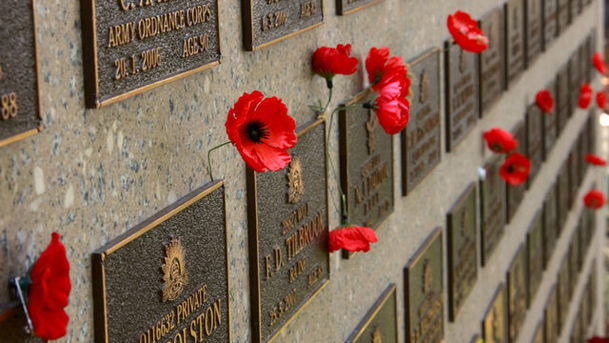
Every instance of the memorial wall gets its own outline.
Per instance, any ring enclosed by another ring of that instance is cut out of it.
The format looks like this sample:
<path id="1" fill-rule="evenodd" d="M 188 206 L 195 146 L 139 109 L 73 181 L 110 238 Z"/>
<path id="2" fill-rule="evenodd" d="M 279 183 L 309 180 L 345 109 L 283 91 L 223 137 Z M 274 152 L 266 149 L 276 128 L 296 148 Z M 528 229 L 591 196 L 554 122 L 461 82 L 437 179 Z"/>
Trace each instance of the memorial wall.
<path id="1" fill-rule="evenodd" d="M 61 342 L 442 342 L 584 342 L 587 337 L 604 334 L 603 298 L 605 226 L 604 211 L 588 209 L 581 200 L 592 189 L 607 190 L 605 170 L 585 163 L 585 154 L 600 153 L 599 107 L 579 108 L 580 85 L 588 81 L 595 92 L 602 90 L 601 76 L 592 65 L 593 53 L 602 50 L 604 2 L 597 0 L 186 0 L 3 0 L 0 36 L 4 41 L 0 58 L 0 342 L 36 342 L 24 329 L 27 325 L 12 278 L 27 275 L 29 268 L 50 255 L 42 255 L 54 232 L 59 232 L 70 266 L 69 325 Z M 281 100 L 296 123 L 289 165 L 280 171 L 258 172 L 246 165 L 233 145 L 219 147 L 208 157 L 209 150 L 225 143 L 236 99 L 255 90 Z M 371 107 L 357 106 L 374 98 L 364 63 L 371 47 L 387 47 L 406 62 L 411 83 L 409 123 L 403 131 L 389 136 Z M 339 106 L 336 115 L 318 113 L 313 108 L 328 97 L 326 79 L 313 76 L 311 58 L 317 47 L 349 43 L 360 62 L 356 73 L 333 78 L 331 109 Z M 519 187 L 507 184 L 499 175 L 506 156 L 488 150 L 483 135 L 494 127 L 510 131 L 519 143 L 514 151 L 531 160 L 529 179 Z M 445 20 L 457 9 L 469 12 L 489 39 L 489 48 L 478 54 L 463 51 L 451 38 Z M 372 228 L 379 239 L 368 252 L 328 251 L 328 233 L 347 222 Z M 535 97 L 546 88 L 554 97 L 554 108 L 544 113 Z"/>

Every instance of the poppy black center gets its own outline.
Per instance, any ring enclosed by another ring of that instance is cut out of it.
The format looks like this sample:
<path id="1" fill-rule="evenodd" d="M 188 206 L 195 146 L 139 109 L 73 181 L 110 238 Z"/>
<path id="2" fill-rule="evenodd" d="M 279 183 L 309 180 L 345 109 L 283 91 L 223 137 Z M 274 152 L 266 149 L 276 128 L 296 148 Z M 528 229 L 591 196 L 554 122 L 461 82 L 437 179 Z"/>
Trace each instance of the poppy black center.
<path id="1" fill-rule="evenodd" d="M 253 121 L 249 123 L 248 123 L 246 127 L 246 132 L 248 136 L 253 142 L 257 143 L 261 142 L 261 140 L 268 137 L 268 130 L 265 128 L 263 123 L 259 121 Z"/>
<path id="2" fill-rule="evenodd" d="M 515 169 L 513 165 L 509 165 L 507 168 L 507 170 L 510 174 L 511 173 L 515 172 Z"/>

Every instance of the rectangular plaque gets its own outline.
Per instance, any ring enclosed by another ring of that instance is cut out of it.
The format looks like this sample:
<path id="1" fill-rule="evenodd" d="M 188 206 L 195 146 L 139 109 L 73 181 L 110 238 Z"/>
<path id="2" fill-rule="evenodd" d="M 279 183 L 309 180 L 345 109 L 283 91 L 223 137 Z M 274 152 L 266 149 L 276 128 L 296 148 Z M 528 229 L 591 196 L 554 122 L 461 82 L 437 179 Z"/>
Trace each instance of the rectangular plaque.
<path id="1" fill-rule="evenodd" d="M 527 279 L 527 251 L 526 246 L 521 245 L 513 259 L 507 273 L 508 297 L 508 334 L 510 342 L 515 342 L 526 318 L 527 308 L 527 292 L 528 288 Z"/>
<path id="2" fill-rule="evenodd" d="M 474 182 L 460 196 L 458 200 L 452 207 L 447 216 L 448 285 L 449 319 L 452 323 L 455 321 L 465 301 L 473 289 L 477 280 L 478 270 L 477 229 L 477 210 L 476 187 Z"/>
<path id="3" fill-rule="evenodd" d="M 581 318 L 582 320 L 581 303 L 580 306 L 577 310 L 578 310 L 569 336 L 569 342 L 572 343 L 577 343 L 586 342 L 586 339 L 582 336 L 584 336 L 583 332 L 582 323 Z"/>
<path id="4" fill-rule="evenodd" d="M 506 184 L 500 176 L 499 171 L 504 159 L 502 156 L 495 156 L 485 165 L 486 175 L 485 179 L 480 181 L 481 220 L 481 249 L 482 265 L 485 265 L 495 249 L 504 233 L 506 206 L 505 200 L 506 198 Z"/>
<path id="5" fill-rule="evenodd" d="M 346 15 L 360 10 L 382 2 L 384 0 L 336 0 L 336 7 L 338 15 Z"/>
<path id="6" fill-rule="evenodd" d="M 185 342 L 193 337 L 198 342 L 230 342 L 230 323 L 228 255 L 224 187 L 223 182 L 216 182 L 199 188 L 112 241 L 92 254 L 95 332 L 95 342 L 136 342 L 145 343 L 173 341 Z"/>
<path id="7" fill-rule="evenodd" d="M 525 26 L 526 30 L 525 38 L 526 44 L 526 65 L 530 67 L 540 54 L 542 50 L 543 32 L 543 0 L 526 0 L 526 9 L 525 13 L 526 19 L 525 18 L 526 24 Z"/>
<path id="8" fill-rule="evenodd" d="M 289 151 L 292 158 L 289 166 L 279 172 L 256 173 L 251 169 L 247 168 L 249 245 L 250 265 L 250 288 L 253 338 L 254 342 L 266 342 L 274 339 L 280 330 L 329 282 L 328 220 L 325 131 L 325 121 L 319 120 L 297 130 L 298 144 Z"/>
<path id="9" fill-rule="evenodd" d="M 581 253 L 581 249 L 580 242 L 581 244 L 580 233 L 581 233 L 580 226 L 578 225 L 572 235 L 569 246 L 568 254 L 570 273 L 574 285 L 577 284 L 575 280 L 580 272 L 582 265 Z"/>
<path id="10" fill-rule="evenodd" d="M 0 9 L 2 13 L 2 30 L 0 30 L 0 40 L 4 48 L 0 50 L 0 147 L 10 143 L 30 136 L 42 130 L 40 102 L 39 95 L 39 82 L 37 56 L 35 1 L 4 0 L 0 4 Z"/>
<path id="11" fill-rule="evenodd" d="M 446 42 L 445 60 L 446 113 L 446 139 L 447 151 L 453 151 L 460 142 L 470 133 L 477 123 L 478 118 L 480 113 L 479 109 L 478 80 L 478 55 L 468 52 L 461 48 L 451 40 Z"/>
<path id="12" fill-rule="evenodd" d="M 557 75 L 556 80 L 557 90 L 555 94 L 555 101 L 557 120 L 557 137 L 560 137 L 564 128 L 567 126 L 569 118 L 571 114 L 570 97 L 569 73 L 568 63 L 565 63 L 560 69 Z"/>
<path id="13" fill-rule="evenodd" d="M 157 1 L 151 0 L 121 0 L 115 1 L 81 0 L 83 53 L 85 84 L 85 100 L 87 107 L 92 108 L 104 106 L 146 91 L 181 77 L 192 74 L 219 64 L 221 55 L 218 8 L 218 0 Z"/>
<path id="14" fill-rule="evenodd" d="M 543 41 L 544 51 L 547 50 L 556 37 L 558 33 L 558 22 L 557 18 L 558 14 L 557 0 L 544 0 L 543 11 L 544 24 L 543 37 Z"/>
<path id="15" fill-rule="evenodd" d="M 517 186 L 506 184 L 506 223 L 510 222 L 516 213 L 525 195 L 526 189 L 526 184 L 522 184 Z M 512 135 L 519 143 L 514 152 L 520 153 L 526 155 L 527 148 L 526 147 L 526 135 L 524 122 L 522 121 L 512 129 Z"/>
<path id="16" fill-rule="evenodd" d="M 484 343 L 502 343 L 508 341 L 507 300 L 506 288 L 504 284 L 501 284 L 495 293 L 492 301 L 487 310 L 482 322 L 482 335 Z"/>
<path id="17" fill-rule="evenodd" d="M 558 292 L 556 291 L 556 287 L 555 285 L 549 293 L 550 294 L 546 303 L 544 313 L 544 331 L 545 343 L 553 343 L 557 342 L 560 334 L 558 302 Z"/>
<path id="18" fill-rule="evenodd" d="M 440 49 L 434 48 L 410 62 L 409 72 L 414 75 L 411 91 L 412 97 L 410 111 L 410 120 L 407 127 L 401 132 L 402 155 L 402 192 L 404 196 L 412 191 L 441 161 L 442 144 L 441 139 L 440 86 Z"/>
<path id="19" fill-rule="evenodd" d="M 577 52 L 578 54 L 580 81 L 581 83 L 588 82 L 589 84 L 590 80 L 588 73 L 588 68 L 591 64 L 590 61 L 592 61 L 592 56 L 588 56 L 588 52 L 587 39 L 580 44 Z M 577 107 L 577 101 L 576 104 Z"/>
<path id="20" fill-rule="evenodd" d="M 405 328 L 406 342 L 410 343 L 427 342 L 440 342 L 444 340 L 444 322 L 443 253 L 442 229 L 437 227 L 409 261 L 404 269 L 405 305 Z"/>
<path id="21" fill-rule="evenodd" d="M 567 326 L 566 320 L 569 308 L 569 305 L 571 297 L 571 287 L 572 281 L 570 278 L 569 269 L 568 256 L 565 256 L 562 261 L 561 266 L 559 270 L 558 277 L 558 295 L 559 299 L 558 303 L 559 323 L 559 327 L 563 328 Z"/>
<path id="22" fill-rule="evenodd" d="M 588 116 L 587 126 L 588 144 L 588 153 L 592 154 L 596 154 L 596 140 L 598 120 L 598 116 L 595 109 L 591 109 Z"/>
<path id="23" fill-rule="evenodd" d="M 537 325 L 533 338 L 532 343 L 544 343 L 544 331 L 543 322 L 542 322 Z"/>
<path id="24" fill-rule="evenodd" d="M 323 23 L 323 4 L 322 0 L 299 0 L 291 1 L 269 0 L 241 0 L 242 5 L 244 48 L 249 51 L 260 49 L 287 38 L 318 26 Z"/>
<path id="25" fill-rule="evenodd" d="M 361 321 L 353 332 L 344 343 L 359 343 L 398 342 L 397 306 L 397 301 L 396 288 L 395 284 L 390 284 L 380 297 L 374 304 Z"/>
<path id="26" fill-rule="evenodd" d="M 571 208 L 575 202 L 575 198 L 578 192 L 579 168 L 579 159 L 584 160 L 584 156 L 580 157 L 578 150 L 577 140 L 572 147 L 568 157 L 568 164 L 569 186 L 569 195 L 570 193 L 569 202 L 569 207 Z"/>
<path id="27" fill-rule="evenodd" d="M 559 34 L 562 34 L 567 28 L 569 24 L 569 0 L 557 0 L 558 6 L 558 26 Z"/>
<path id="28" fill-rule="evenodd" d="M 586 74 L 586 79 L 589 83 L 591 81 L 596 71 L 593 67 L 593 63 L 591 63 L 593 56 L 596 51 L 596 32 L 597 31 L 593 30 L 588 37 L 585 44 L 586 46 L 586 57 L 587 55 L 586 64 L 586 69 L 585 76 Z"/>
<path id="29" fill-rule="evenodd" d="M 552 149 L 553 148 L 558 136 L 558 129 L 557 108 L 555 105 L 553 111 L 549 113 L 542 113 L 544 128 L 543 136 L 544 138 L 544 144 L 543 148 L 544 154 L 544 160 L 548 160 Z M 555 99 L 556 97 L 556 82 L 551 82 L 547 87 L 547 88 Z"/>
<path id="30" fill-rule="evenodd" d="M 509 88 L 512 84 L 525 69 L 525 15 L 524 0 L 510 0 L 505 4 L 506 48 L 506 83 Z"/>
<path id="31" fill-rule="evenodd" d="M 543 242 L 544 260 L 544 268 L 547 268 L 550 262 L 558 237 L 558 198 L 557 185 L 552 185 L 546 194 L 543 207 L 543 224 L 544 238 Z"/>
<path id="32" fill-rule="evenodd" d="M 379 124 L 375 109 L 366 109 L 359 106 L 339 112 L 340 150 L 340 166 L 341 184 L 346 196 L 348 222 L 373 228 L 378 229 L 382 223 L 394 210 L 394 191 L 393 182 L 394 178 L 393 161 L 393 137 L 385 132 Z M 364 92 L 345 105 L 349 106 L 362 101 L 372 100 L 376 95 L 371 92 Z"/>
<path id="33" fill-rule="evenodd" d="M 570 18 L 570 22 L 573 22 L 575 19 L 580 13 L 582 9 L 583 4 L 583 0 L 569 0 L 570 10 L 569 9 Z"/>
<path id="34" fill-rule="evenodd" d="M 528 107 L 526 115 L 526 155 L 531 162 L 531 167 L 529 176 L 527 180 L 527 187 L 530 188 L 542 166 L 544 159 L 543 148 L 544 142 L 543 138 L 544 127 L 543 125 L 544 115 L 536 104 L 533 104 Z"/>
<path id="35" fill-rule="evenodd" d="M 569 89 L 570 93 L 567 95 L 570 97 L 569 106 L 570 116 L 578 107 L 579 95 L 580 91 L 579 90 L 583 80 L 582 75 L 580 72 L 581 68 L 579 48 L 571 56 L 568 62 L 568 66 L 569 70 L 568 72 L 569 80 Z"/>
<path id="36" fill-rule="evenodd" d="M 570 200 L 571 198 L 569 185 L 568 164 L 568 160 L 564 161 L 558 174 L 557 184 L 558 194 L 558 220 L 557 225 L 559 235 L 563 229 L 567 219 L 570 207 Z"/>
<path id="37" fill-rule="evenodd" d="M 540 210 L 535 216 L 531 224 L 527 234 L 527 272 L 528 278 L 527 306 L 530 307 L 538 290 L 543 278 L 544 264 L 544 252 L 543 248 L 544 237 L 542 212 Z"/>
<path id="38" fill-rule="evenodd" d="M 580 178 L 581 176 L 580 186 L 585 177 L 590 166 L 584 159 L 588 151 L 588 142 L 590 138 L 587 131 L 587 123 L 584 123 L 581 129 L 579 134 L 580 138 L 579 145 L 579 153 L 582 158 L 580 161 L 581 165 L 581 172 Z"/>
<path id="39" fill-rule="evenodd" d="M 482 116 L 486 115 L 494 103 L 498 101 L 502 94 L 505 88 L 505 32 L 503 8 L 499 7 L 485 15 L 480 21 L 480 27 L 487 36 L 489 40 L 489 47 L 483 52 L 479 54 L 480 61 L 479 64 L 479 83 L 480 111 Z"/>

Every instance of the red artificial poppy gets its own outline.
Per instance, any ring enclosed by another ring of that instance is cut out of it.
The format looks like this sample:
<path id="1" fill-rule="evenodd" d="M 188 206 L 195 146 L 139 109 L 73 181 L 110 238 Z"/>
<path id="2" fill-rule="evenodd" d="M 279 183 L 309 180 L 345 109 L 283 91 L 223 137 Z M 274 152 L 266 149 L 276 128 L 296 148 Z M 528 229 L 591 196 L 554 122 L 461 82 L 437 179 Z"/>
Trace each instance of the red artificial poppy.
<path id="1" fill-rule="evenodd" d="M 596 336 L 587 340 L 587 343 L 609 343 L 609 338 L 603 338 Z"/>
<path id="2" fill-rule="evenodd" d="M 406 85 L 406 89 L 409 89 L 410 85 L 410 81 L 407 76 L 407 68 L 402 58 L 397 56 L 389 57 L 390 51 L 386 46 L 379 49 L 373 46 L 370 50 L 365 62 L 369 80 L 372 85 L 373 90 L 379 91 L 384 85 L 393 75 L 397 75 L 397 77 L 401 78 Z"/>
<path id="3" fill-rule="evenodd" d="M 592 101 L 593 91 L 589 83 L 585 83 L 581 85 L 580 90 L 580 95 L 578 103 L 579 107 L 583 109 L 587 109 Z"/>
<path id="4" fill-rule="evenodd" d="M 513 153 L 507 157 L 504 163 L 500 169 L 500 175 L 507 183 L 511 185 L 516 186 L 520 185 L 526 181 L 528 177 L 530 171 L 531 163 L 528 158 L 523 155 L 519 153 Z"/>
<path id="5" fill-rule="evenodd" d="M 593 56 L 593 64 L 599 73 L 603 74 L 603 75 L 607 73 L 607 67 L 605 63 L 603 55 L 599 52 L 596 52 Z"/>
<path id="6" fill-rule="evenodd" d="M 587 154 L 585 158 L 588 163 L 591 164 L 599 166 L 604 166 L 607 164 L 606 160 L 596 155 L 592 154 Z"/>
<path id="7" fill-rule="evenodd" d="M 604 90 L 598 92 L 596 98 L 598 107 L 601 109 L 605 109 L 605 108 L 607 104 L 607 96 Z"/>
<path id="8" fill-rule="evenodd" d="M 343 45 L 339 44 L 336 48 L 326 47 L 319 47 L 314 53 L 312 57 L 312 64 L 315 73 L 329 80 L 330 80 L 337 74 L 350 75 L 356 72 L 359 61 L 356 57 L 351 57 L 351 44 Z"/>
<path id="9" fill-rule="evenodd" d="M 387 134 L 393 135 L 398 133 L 406 127 L 409 121 L 410 104 L 407 98 L 408 90 L 403 79 L 394 74 L 390 76 L 383 86 L 379 91 L 379 95 L 376 101 L 376 113 L 380 124 Z"/>
<path id="10" fill-rule="evenodd" d="M 599 209 L 603 207 L 606 201 L 604 194 L 600 191 L 595 189 L 593 189 L 586 194 L 583 199 L 585 206 L 592 209 Z"/>
<path id="11" fill-rule="evenodd" d="M 353 252 L 359 251 L 368 252 L 370 249 L 370 243 L 374 243 L 378 241 L 378 239 L 375 231 L 367 227 L 350 226 L 333 230 L 329 234 L 329 251 L 332 252 L 342 249 Z"/>
<path id="12" fill-rule="evenodd" d="M 492 151 L 496 153 L 508 153 L 516 148 L 518 144 L 511 133 L 507 131 L 500 128 L 494 128 L 484 133 L 484 137 L 487 143 L 488 148 Z"/>
<path id="13" fill-rule="evenodd" d="M 539 108 L 545 113 L 550 113 L 553 111 L 554 107 L 554 99 L 550 91 L 546 89 L 542 89 L 544 90 L 539 91 L 536 96 L 536 103 Z"/>
<path id="14" fill-rule="evenodd" d="M 229 111 L 225 126 L 230 141 L 235 145 L 242 157 L 249 166 L 257 172 L 262 172 L 270 170 L 277 171 L 286 167 L 291 162 L 291 157 L 287 150 L 295 145 L 297 141 L 295 133 L 295 121 L 288 114 L 287 107 L 283 104 L 281 99 L 274 97 L 263 99 L 264 95 L 260 91 L 255 91 L 250 94 L 244 93 Z"/>
<path id="15" fill-rule="evenodd" d="M 30 274 L 31 282 L 28 295 L 28 309 L 34 329 L 34 333 L 38 336 L 46 340 L 54 340 L 62 337 L 66 335 L 69 318 L 64 309 L 68 304 L 68 300 L 71 288 L 71 282 L 69 276 L 70 266 L 66 256 L 65 246 L 61 243 L 59 233 L 53 233 L 51 242 L 32 267 Z"/>
<path id="16" fill-rule="evenodd" d="M 455 42 L 464 50 L 475 53 L 480 53 L 487 49 L 489 45 L 488 39 L 479 27 L 477 22 L 471 18 L 471 17 L 468 13 L 458 10 L 453 15 L 449 15 L 447 21 L 447 26 Z"/>

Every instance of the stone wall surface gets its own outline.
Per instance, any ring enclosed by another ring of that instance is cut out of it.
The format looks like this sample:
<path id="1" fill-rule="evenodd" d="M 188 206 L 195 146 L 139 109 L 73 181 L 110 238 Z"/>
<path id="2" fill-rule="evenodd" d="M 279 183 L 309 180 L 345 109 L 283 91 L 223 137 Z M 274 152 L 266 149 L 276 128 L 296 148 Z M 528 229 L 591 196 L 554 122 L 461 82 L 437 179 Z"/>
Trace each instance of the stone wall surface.
<path id="1" fill-rule="evenodd" d="M 241 94 L 255 89 L 283 99 L 299 126 L 315 118 L 308 105 L 326 97 L 324 79 L 311 77 L 311 54 L 318 46 L 353 43 L 354 55 L 363 60 L 371 46 L 389 46 L 393 55 L 402 55 L 406 61 L 433 47 L 441 47 L 448 36 L 445 17 L 459 8 L 477 18 L 505 2 L 501 0 L 388 0 L 346 16 L 336 16 L 335 0 L 324 0 L 324 25 L 259 50 L 247 53 L 242 47 L 241 3 L 237 0 L 220 0 L 222 64 L 101 109 L 85 109 L 80 9 L 78 1 L 44 0 L 36 3 L 43 132 L 0 149 L 0 285 L 7 285 L 9 276 L 23 275 L 49 241 L 52 231 L 61 232 L 70 262 L 73 287 L 67 311 L 71 318 L 67 336 L 59 342 L 93 342 L 93 321 L 91 269 L 91 252 L 211 179 L 207 172 L 207 150 L 227 140 L 224 125 L 228 111 Z M 597 50 L 601 49 L 603 1 L 594 0 L 519 79 L 515 81 L 454 152 L 446 153 L 443 147 L 441 164 L 406 197 L 401 196 L 400 138 L 395 136 L 394 163 L 395 211 L 378 231 L 379 241 L 370 252 L 345 260 L 338 254 L 331 255 L 330 282 L 277 337 L 276 342 L 340 342 L 346 339 L 390 282 L 397 283 L 399 339 L 405 340 L 403 267 L 435 227 L 446 227 L 446 213 L 469 184 L 478 180 L 478 169 L 491 157 L 481 138 L 484 131 L 494 127 L 511 128 L 522 120 L 537 91 L 544 88 L 592 30 L 597 30 Z M 577 108 L 516 213 L 488 264 L 478 269 L 478 281 L 455 323 L 450 323 L 445 307 L 445 342 L 466 342 L 479 331 L 481 320 L 518 247 L 526 241 L 526 233 L 589 113 Z M 225 179 L 230 272 L 231 330 L 233 342 L 250 342 L 249 269 L 245 166 L 235 148 L 225 147 L 213 156 L 215 176 Z M 589 169 L 538 292 L 517 342 L 530 342 L 543 315 L 543 309 L 583 207 L 580 199 L 595 182 L 599 189 L 606 189 L 602 170 Z M 366 76 L 362 65 L 352 77 L 336 76 L 334 104 L 348 100 L 364 88 Z M 599 211 L 596 232 L 581 275 L 595 269 L 602 276 L 603 218 Z M 330 229 L 339 223 L 336 180 L 328 173 Z M 338 130 L 335 122 L 329 147 L 333 159 L 338 162 Z M 595 333 L 603 333 L 603 316 L 599 300 L 593 325 Z M 571 303 L 578 304 L 586 279 L 582 276 Z M 574 304 L 567 317 L 569 328 L 578 315 Z M 0 303 L 9 299 L 9 288 L 0 288 Z M 563 330 L 559 342 L 568 342 L 568 330 Z M 601 88 L 599 77 L 594 78 L 593 89 Z M 597 299 L 602 299 L 600 276 Z"/>

